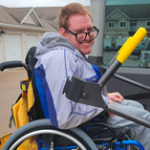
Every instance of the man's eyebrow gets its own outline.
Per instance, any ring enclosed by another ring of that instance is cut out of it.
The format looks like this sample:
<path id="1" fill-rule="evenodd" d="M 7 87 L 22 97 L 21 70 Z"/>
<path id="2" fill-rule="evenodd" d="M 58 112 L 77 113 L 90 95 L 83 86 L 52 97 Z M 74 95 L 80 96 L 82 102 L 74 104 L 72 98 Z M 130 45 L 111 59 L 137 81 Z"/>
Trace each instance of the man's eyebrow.
<path id="1" fill-rule="evenodd" d="M 83 32 L 85 28 L 81 28 L 79 29 L 75 29 L 76 34 L 78 32 Z"/>
<path id="2" fill-rule="evenodd" d="M 90 27 L 89 26 L 88 30 L 94 29 L 94 26 Z"/>
<path id="3" fill-rule="evenodd" d="M 84 32 L 84 29 L 86 28 L 83 28 L 79 29 L 75 29 L 74 31 L 75 33 L 80 32 Z M 87 29 L 88 30 L 90 30 L 94 28 L 94 26 L 92 26 Z"/>

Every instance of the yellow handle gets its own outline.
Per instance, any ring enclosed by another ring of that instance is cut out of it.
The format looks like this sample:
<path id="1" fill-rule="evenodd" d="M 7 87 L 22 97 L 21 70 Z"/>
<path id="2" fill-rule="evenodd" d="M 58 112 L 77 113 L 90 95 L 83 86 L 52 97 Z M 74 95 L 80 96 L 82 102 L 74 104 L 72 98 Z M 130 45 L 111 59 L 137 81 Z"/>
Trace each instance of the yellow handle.
<path id="1" fill-rule="evenodd" d="M 139 28 L 138 30 L 130 40 L 130 42 L 129 40 L 127 44 L 125 41 L 126 45 L 122 48 L 124 49 L 121 48 L 121 52 L 119 49 L 119 54 L 116 59 L 121 63 L 124 63 L 125 61 L 133 51 L 138 45 L 146 35 L 147 34 L 147 30 L 146 32 L 145 28 Z"/>

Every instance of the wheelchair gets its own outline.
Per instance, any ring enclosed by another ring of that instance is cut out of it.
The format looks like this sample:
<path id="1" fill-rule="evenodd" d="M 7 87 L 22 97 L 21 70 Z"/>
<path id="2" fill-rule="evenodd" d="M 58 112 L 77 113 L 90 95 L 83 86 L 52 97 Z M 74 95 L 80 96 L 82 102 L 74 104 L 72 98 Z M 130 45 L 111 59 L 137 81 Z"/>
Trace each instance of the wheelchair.
<path id="1" fill-rule="evenodd" d="M 37 90 L 35 81 L 34 72 L 34 66 L 37 60 L 34 56 L 35 50 L 36 52 L 36 47 L 32 47 L 27 54 L 26 63 L 22 63 L 21 61 L 14 61 L 1 63 L 0 68 L 1 72 L 2 71 L 9 68 L 24 67 L 27 72 L 29 80 L 31 80 L 35 97 L 34 112 L 32 116 L 31 122 L 23 126 L 14 132 L 9 138 L 6 142 L 2 149 L 3 150 L 14 150 L 18 148 L 25 140 L 31 137 L 35 137 L 37 144 L 38 150 L 68 150 L 66 149 L 73 150 L 75 149 L 80 150 L 117 150 L 130 150 L 134 147 L 139 149 L 144 150 L 144 148 L 138 141 L 130 140 L 130 132 L 128 127 L 114 129 L 110 125 L 106 124 L 107 118 L 107 113 L 104 111 L 101 116 L 102 120 L 101 122 L 88 122 L 81 125 L 79 127 L 66 130 L 59 129 L 55 127 L 55 126 L 51 124 L 50 119 L 47 119 L 44 117 L 42 108 L 40 105 L 40 101 Z"/>

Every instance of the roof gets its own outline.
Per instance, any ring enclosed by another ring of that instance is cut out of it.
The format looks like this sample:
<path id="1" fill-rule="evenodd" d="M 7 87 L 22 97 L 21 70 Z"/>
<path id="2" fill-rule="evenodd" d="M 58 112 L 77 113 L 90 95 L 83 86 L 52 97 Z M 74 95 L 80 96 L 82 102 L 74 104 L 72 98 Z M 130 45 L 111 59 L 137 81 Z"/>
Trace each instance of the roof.
<path id="1" fill-rule="evenodd" d="M 5 9 L 5 7 L 1 6 L 0 7 L 0 12 L 1 16 L 0 19 L 0 23 L 2 23 L 13 24 L 18 25 L 18 23 Z"/>
<path id="2" fill-rule="evenodd" d="M 39 17 L 40 18 L 47 20 L 55 20 L 57 18 L 59 10 L 62 8 L 60 7 L 38 7 L 34 9 L 37 14 Z"/>
<path id="3" fill-rule="evenodd" d="M 47 24 L 48 23 L 54 28 L 58 31 L 59 31 L 59 29 L 58 20 L 52 21 L 47 20 Z"/>
<path id="4" fill-rule="evenodd" d="M 57 19 L 58 13 L 61 8 L 62 7 L 38 7 L 34 8 L 30 7 L 24 8 L 12 8 L 1 6 L 0 7 L 0 12 L 1 16 L 0 19 L 0 23 L 3 23 L 13 25 L 17 25 L 31 27 L 35 27 L 40 29 L 41 28 L 49 29 L 53 29 L 53 31 L 59 31 L 58 21 Z M 29 20 L 33 21 L 32 22 L 32 24 L 28 24 Z M 86 6 L 89 11 L 90 7 L 88 6 Z M 28 19 L 28 21 L 25 20 Z M 35 24 L 35 25 L 33 24 L 34 22 Z M 29 17 L 30 15 L 30 19 Z"/>
<path id="5" fill-rule="evenodd" d="M 10 8 L 6 7 L 4 8 L 7 13 L 12 17 L 19 23 L 20 23 L 30 10 L 32 8 Z"/>
<path id="6" fill-rule="evenodd" d="M 59 9 L 60 11 L 61 7 L 38 7 L 34 8 L 30 7 L 24 8 L 12 8 L 1 6 L 0 7 L 0 12 L 1 16 L 0 19 L 0 23 L 10 24 L 15 25 L 26 26 L 31 27 L 29 26 L 33 27 L 33 26 L 37 28 L 53 29 L 55 31 L 59 31 L 58 20 L 57 20 Z M 27 23 L 29 20 L 29 19 L 33 21 L 31 22 L 36 24 L 35 25 L 31 24 L 27 24 Z M 86 6 L 89 11 L 90 9 L 90 7 L 88 6 Z M 28 21 L 25 20 L 28 19 Z M 30 15 L 30 19 L 29 17 Z"/>
<path id="7" fill-rule="evenodd" d="M 47 29 L 51 29 L 55 32 L 58 32 L 59 30 L 57 26 L 55 23 L 51 23 L 56 25 L 51 26 L 50 22 L 49 24 L 49 13 L 48 9 L 42 8 L 44 9 L 36 9 L 31 7 L 25 8 L 12 8 L 1 6 L 0 7 L 0 13 L 1 15 L 0 19 L 0 23 L 3 23 L 13 25 L 17 25 L 30 27 L 34 27 L 40 29 L 44 28 Z M 25 21 L 25 19 L 30 15 L 33 20 L 35 22 L 35 26 L 34 24 L 27 24 Z M 55 18 L 57 17 L 57 13 L 56 16 L 52 15 L 54 19 Z M 41 12 L 39 13 L 37 15 L 37 12 Z M 46 9 L 46 13 L 45 15 L 45 11 Z M 57 28 L 53 28 L 56 26 Z M 46 17 L 47 15 L 48 17 Z M 48 20 L 46 20 L 47 18 Z M 43 28 L 42 26 L 43 24 Z M 49 9 L 50 11 L 50 8 Z M 56 14 L 56 11 L 55 12 Z M 45 17 L 42 17 L 43 16 Z"/>
<path id="8" fill-rule="evenodd" d="M 132 19 L 138 18 L 136 19 L 145 18 L 150 18 L 150 4 L 141 4 L 139 5 L 124 5 L 106 6 L 106 10 L 105 15 L 106 17 L 110 14 L 115 10 L 116 10 L 116 8 L 126 15 Z"/>
<path id="9" fill-rule="evenodd" d="M 30 7 L 24 8 L 12 8 L 1 6 L 0 7 L 0 12 L 1 16 L 0 19 L 0 23 L 10 24 L 14 25 L 27 26 L 34 26 L 38 28 L 52 29 L 55 31 L 59 31 L 58 21 L 57 19 L 58 13 L 61 8 L 62 7 L 38 7 L 34 8 Z M 124 15 L 128 17 L 128 19 L 137 19 L 146 18 L 150 19 L 150 4 L 143 4 L 141 5 L 120 5 L 106 6 L 106 10 L 105 15 L 109 20 L 109 16 L 116 11 L 118 11 L 122 13 Z M 31 25 L 26 23 L 29 22 L 25 20 L 27 19 L 31 19 L 34 24 L 35 21 L 35 25 L 31 24 Z M 90 10 L 90 6 L 86 6 L 88 10 Z M 26 18 L 29 16 L 30 16 L 30 18 Z M 118 18 L 113 18 L 116 19 Z"/>
<path id="10" fill-rule="evenodd" d="M 56 32 L 59 31 L 59 28 L 56 28 L 57 24 L 56 26 L 51 25 L 54 23 L 50 24 L 48 20 L 41 19 L 42 22 L 45 28 L 52 29 Z"/>

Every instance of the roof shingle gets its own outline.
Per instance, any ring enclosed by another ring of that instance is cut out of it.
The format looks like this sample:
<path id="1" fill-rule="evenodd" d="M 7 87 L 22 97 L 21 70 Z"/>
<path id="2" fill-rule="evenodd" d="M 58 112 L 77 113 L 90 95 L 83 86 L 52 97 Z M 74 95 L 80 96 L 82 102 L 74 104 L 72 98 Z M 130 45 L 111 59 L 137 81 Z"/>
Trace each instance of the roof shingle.
<path id="1" fill-rule="evenodd" d="M 105 15 L 106 17 L 117 8 L 132 19 L 133 18 L 150 18 L 150 4 L 143 4 L 141 5 L 120 5 L 106 6 L 106 7 Z"/>
<path id="2" fill-rule="evenodd" d="M 21 22 L 28 13 L 29 12 L 31 8 L 11 8 L 5 7 L 5 11 L 11 16 L 20 24 Z"/>
<path id="3" fill-rule="evenodd" d="M 0 6 L 0 23 L 12 24 L 16 24 L 15 25 L 19 23 L 6 11 L 4 6 Z"/>

